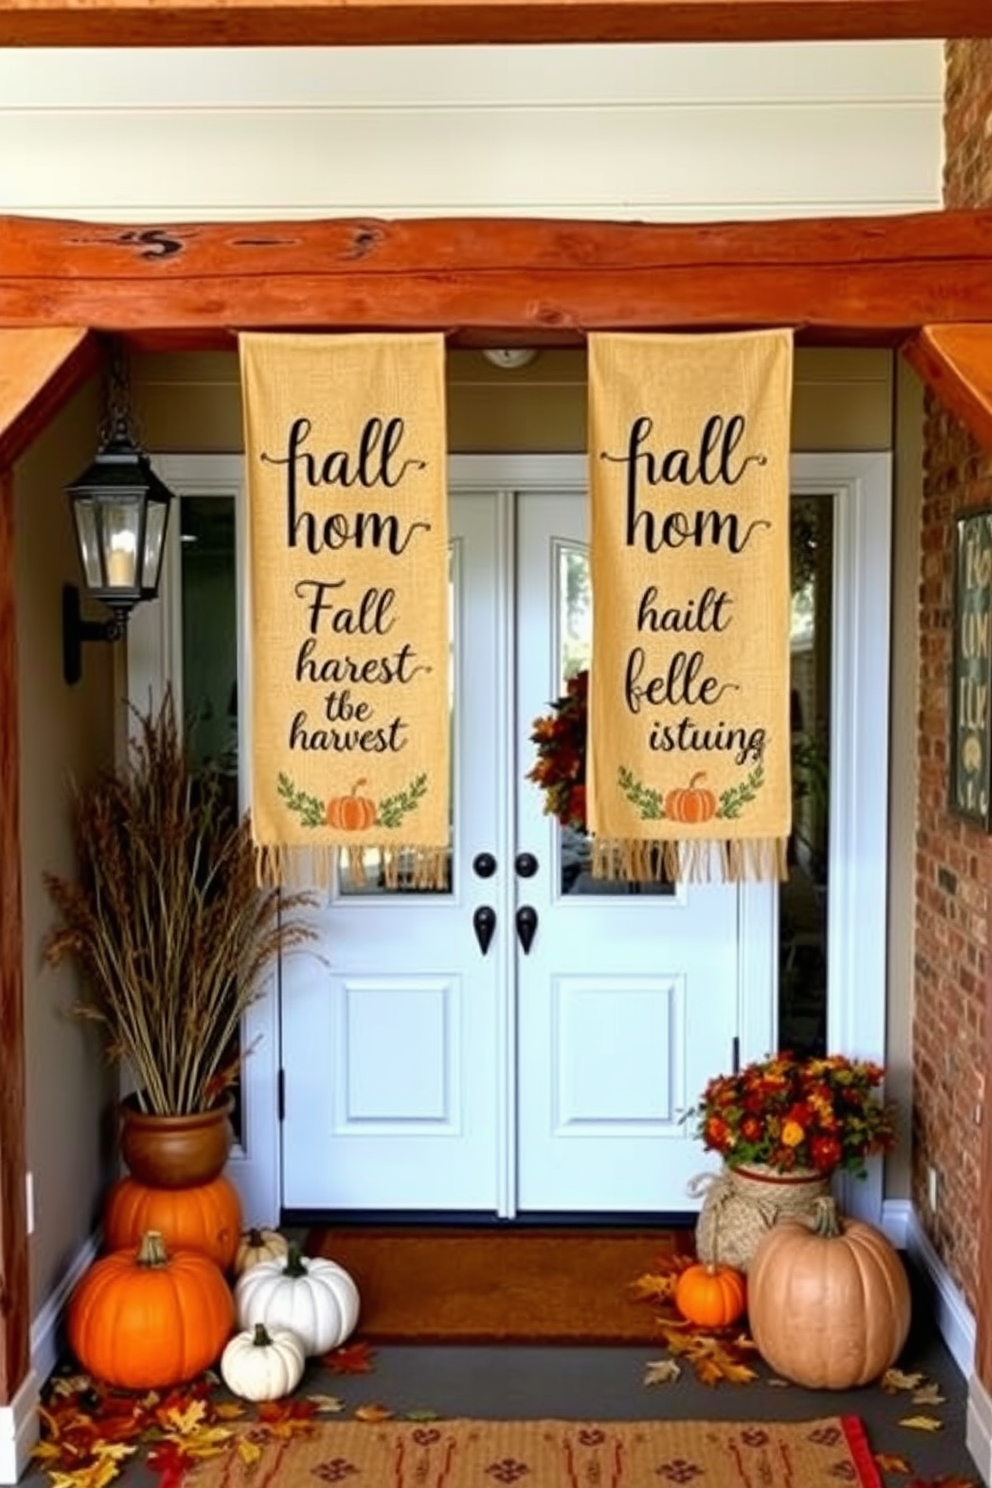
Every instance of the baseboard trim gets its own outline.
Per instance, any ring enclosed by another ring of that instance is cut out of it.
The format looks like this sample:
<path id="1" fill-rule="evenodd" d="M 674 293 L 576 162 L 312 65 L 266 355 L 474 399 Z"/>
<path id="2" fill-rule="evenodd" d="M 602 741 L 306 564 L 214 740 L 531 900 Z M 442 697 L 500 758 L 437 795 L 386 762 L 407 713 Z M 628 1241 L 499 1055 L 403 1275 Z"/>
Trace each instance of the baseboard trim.
<path id="1" fill-rule="evenodd" d="M 99 1233 L 94 1233 L 79 1247 L 56 1287 L 46 1300 L 32 1323 L 30 1339 L 31 1366 L 11 1405 L 0 1407 L 0 1485 L 15 1485 L 29 1466 L 31 1451 L 38 1439 L 39 1431 L 38 1409 L 42 1384 L 49 1378 L 58 1361 L 60 1349 L 60 1333 L 68 1300 L 79 1279 L 97 1256 L 101 1242 Z"/>
<path id="2" fill-rule="evenodd" d="M 44 1383 L 52 1373 L 58 1360 L 60 1349 L 60 1333 L 68 1300 L 76 1285 L 98 1254 L 101 1241 L 99 1233 L 95 1233 L 86 1239 L 78 1249 L 56 1287 L 36 1315 L 31 1330 L 31 1367 L 38 1380 Z"/>
<path id="3" fill-rule="evenodd" d="M 883 1200 L 880 1226 L 886 1236 L 897 1249 L 906 1250 L 910 1220 L 913 1213 L 913 1206 L 910 1200 L 890 1200 Z"/>
<path id="4" fill-rule="evenodd" d="M 986 1485 L 992 1482 L 992 1400 L 975 1374 L 969 1380 L 966 1422 L 966 1445 Z"/>
<path id="5" fill-rule="evenodd" d="M 38 1375 L 31 1369 L 10 1405 L 0 1407 L 0 1485 L 15 1485 L 29 1466 L 31 1451 L 38 1439 L 40 1388 Z"/>
<path id="6" fill-rule="evenodd" d="M 973 1373 L 976 1332 L 976 1323 L 964 1297 L 940 1259 L 922 1225 L 914 1208 L 910 1207 L 906 1229 L 906 1251 L 929 1285 L 935 1323 L 951 1355 L 964 1378 L 970 1381 Z"/>

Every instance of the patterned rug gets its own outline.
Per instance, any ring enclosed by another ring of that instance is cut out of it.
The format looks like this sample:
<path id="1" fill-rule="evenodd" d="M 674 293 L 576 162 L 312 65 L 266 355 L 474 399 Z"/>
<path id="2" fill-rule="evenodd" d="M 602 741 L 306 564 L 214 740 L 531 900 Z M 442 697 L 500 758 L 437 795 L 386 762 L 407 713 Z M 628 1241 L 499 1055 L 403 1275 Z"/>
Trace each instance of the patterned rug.
<path id="1" fill-rule="evenodd" d="M 319 1424 L 311 1435 L 263 1439 L 256 1449 L 248 1431 L 240 1448 L 203 1462 L 186 1475 L 183 1488 L 313 1488 L 314 1483 L 393 1488 L 639 1488 L 650 1483 L 662 1488 L 757 1488 L 880 1488 L 881 1483 L 859 1417 L 839 1416 L 801 1423 L 688 1422 L 453 1421 Z"/>
<path id="2" fill-rule="evenodd" d="M 646 1307 L 631 1289 L 635 1280 L 677 1253 L 694 1254 L 692 1229 L 632 1229 L 385 1226 L 316 1228 L 307 1237 L 305 1252 L 337 1261 L 356 1279 L 362 1302 L 359 1330 L 362 1338 L 373 1342 L 464 1343 L 513 1342 L 627 1344 L 657 1344 L 660 1336 L 654 1308 Z"/>

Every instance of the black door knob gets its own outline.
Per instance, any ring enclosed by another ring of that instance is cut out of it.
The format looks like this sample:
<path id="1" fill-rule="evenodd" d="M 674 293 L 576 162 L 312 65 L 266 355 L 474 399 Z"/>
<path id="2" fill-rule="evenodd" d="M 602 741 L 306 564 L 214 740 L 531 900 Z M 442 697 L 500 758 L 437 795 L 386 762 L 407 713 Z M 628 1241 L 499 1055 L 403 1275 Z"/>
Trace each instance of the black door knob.
<path id="1" fill-rule="evenodd" d="M 533 877 L 537 873 L 539 865 L 535 856 L 529 852 L 521 852 L 515 858 L 515 870 L 520 877 L 527 878 Z"/>
<path id="2" fill-rule="evenodd" d="M 477 876 L 484 879 L 491 878 L 496 871 L 497 863 L 495 858 L 490 852 L 480 852 L 474 857 L 472 867 Z"/>

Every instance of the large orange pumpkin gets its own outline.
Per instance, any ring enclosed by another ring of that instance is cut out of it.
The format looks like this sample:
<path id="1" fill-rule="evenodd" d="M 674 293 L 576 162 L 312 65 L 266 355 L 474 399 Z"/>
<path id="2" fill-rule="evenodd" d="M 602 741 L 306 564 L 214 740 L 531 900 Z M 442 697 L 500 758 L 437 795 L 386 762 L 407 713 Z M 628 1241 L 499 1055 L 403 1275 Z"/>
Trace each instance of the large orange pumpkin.
<path id="1" fill-rule="evenodd" d="M 687 787 L 673 789 L 666 794 L 664 806 L 666 816 L 673 820 L 691 824 L 697 824 L 708 820 L 715 816 L 717 809 L 717 798 L 711 790 L 699 787 L 697 783 L 705 778 L 706 772 L 698 772 L 691 777 Z"/>
<path id="2" fill-rule="evenodd" d="M 357 795 L 359 788 L 367 784 L 364 778 L 355 782 L 349 795 L 333 798 L 326 805 L 326 821 L 329 826 L 348 831 L 361 831 L 375 824 L 377 809 L 375 802 L 368 798 Z"/>
<path id="3" fill-rule="evenodd" d="M 815 1204 L 813 1228 L 799 1220 L 779 1220 L 761 1241 L 748 1274 L 748 1312 L 753 1338 L 765 1360 L 783 1377 L 808 1388 L 848 1389 L 877 1380 L 900 1354 L 909 1329 L 911 1308 L 909 1282 L 898 1253 L 879 1229 L 854 1219 L 839 1220 L 832 1198 L 818 1198 Z"/>
<path id="4" fill-rule="evenodd" d="M 237 1252 L 242 1224 L 241 1207 L 237 1191 L 226 1177 L 221 1176 L 211 1182 L 184 1189 L 160 1189 L 146 1186 L 129 1177 L 119 1180 L 110 1191 L 104 1209 L 104 1237 L 106 1249 L 111 1251 L 137 1247 L 143 1234 L 150 1230 L 160 1232 L 168 1250 L 193 1249 L 207 1255 L 224 1271 L 232 1266 Z"/>
<path id="5" fill-rule="evenodd" d="M 194 1378 L 217 1361 L 233 1329 L 235 1314 L 233 1296 L 219 1268 L 207 1257 L 195 1251 L 178 1251 L 169 1256 L 159 1234 L 148 1232 L 137 1249 L 120 1250 L 95 1261 L 81 1279 L 68 1302 L 67 1327 L 69 1343 L 81 1365 L 97 1379 L 124 1389 L 166 1388 Z"/>
<path id="6" fill-rule="evenodd" d="M 746 1304 L 746 1282 L 743 1274 L 734 1268 L 724 1265 L 700 1263 L 686 1268 L 680 1275 L 676 1286 L 675 1303 L 678 1310 L 688 1321 L 705 1328 L 720 1328 L 728 1326 L 743 1315 Z"/>

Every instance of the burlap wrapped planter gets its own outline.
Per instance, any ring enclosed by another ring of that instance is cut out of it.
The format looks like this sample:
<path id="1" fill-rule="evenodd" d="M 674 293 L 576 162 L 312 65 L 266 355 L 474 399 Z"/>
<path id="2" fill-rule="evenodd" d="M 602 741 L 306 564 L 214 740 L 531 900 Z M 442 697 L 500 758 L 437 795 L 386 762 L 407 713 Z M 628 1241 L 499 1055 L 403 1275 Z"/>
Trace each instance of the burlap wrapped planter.
<path id="1" fill-rule="evenodd" d="M 830 1177 L 811 1170 L 795 1170 L 788 1174 L 756 1164 L 750 1167 L 724 1167 L 720 1174 L 704 1174 L 689 1186 L 692 1197 L 705 1196 L 696 1227 L 696 1246 L 698 1258 L 708 1264 L 727 1264 L 747 1273 L 762 1237 L 782 1218 L 804 1217 L 812 1213 L 814 1201 L 830 1192 Z"/>

